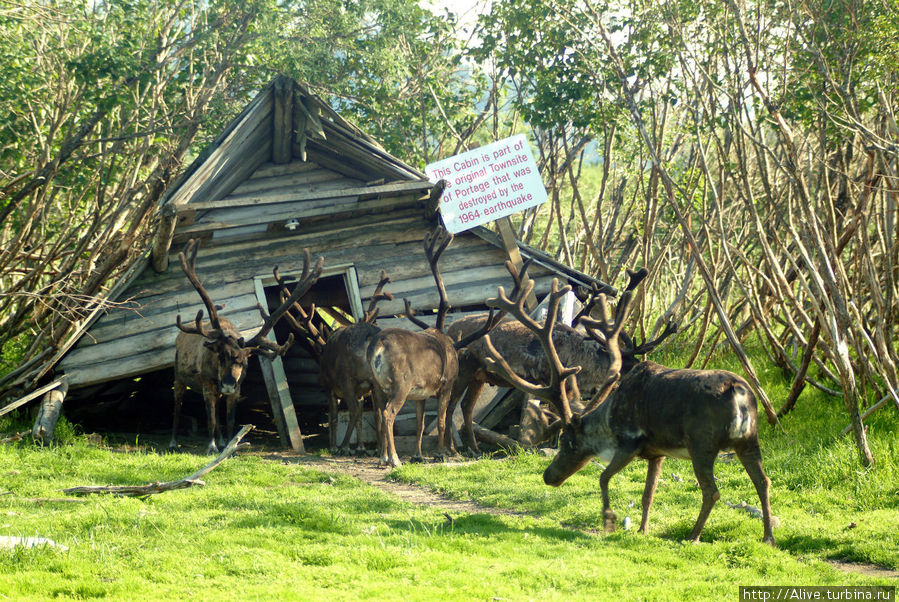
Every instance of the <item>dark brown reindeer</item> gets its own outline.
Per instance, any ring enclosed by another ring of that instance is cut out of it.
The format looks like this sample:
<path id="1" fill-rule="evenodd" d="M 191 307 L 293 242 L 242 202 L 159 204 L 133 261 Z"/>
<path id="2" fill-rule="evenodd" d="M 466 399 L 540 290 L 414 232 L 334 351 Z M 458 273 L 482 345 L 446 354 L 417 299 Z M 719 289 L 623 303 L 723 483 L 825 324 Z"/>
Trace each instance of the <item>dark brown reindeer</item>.
<path id="1" fill-rule="evenodd" d="M 494 322 L 492 314 L 483 327 L 455 344 L 444 331 L 445 318 L 449 307 L 445 287 L 437 265 L 440 256 L 453 240 L 453 235 L 439 227 L 425 237 L 424 247 L 437 287 L 440 300 L 434 328 L 416 318 L 407 300 L 405 305 L 407 317 L 424 330 L 416 332 L 398 328 L 383 329 L 373 338 L 368 349 L 368 359 L 374 381 L 372 390 L 376 403 L 382 415 L 379 434 L 381 452 L 380 461 L 395 467 L 401 464 L 394 444 L 393 427 L 396 416 L 407 400 L 416 401 L 417 438 L 415 460 L 422 460 L 421 446 L 424 428 L 424 403 L 428 397 L 438 398 L 438 441 L 435 455 L 438 459 L 455 453 L 451 430 L 446 423 L 451 394 L 458 372 L 457 349 L 486 333 Z"/>
<path id="2" fill-rule="evenodd" d="M 203 310 L 199 310 L 192 326 L 183 324 L 179 315 L 176 322 L 180 332 L 175 340 L 174 391 L 174 409 L 171 448 L 177 448 L 177 433 L 184 394 L 187 387 L 201 391 L 205 402 L 210 442 L 206 451 L 215 454 L 224 442 L 221 435 L 221 426 L 217 419 L 217 402 L 224 395 L 226 408 L 227 437 L 231 437 L 234 431 L 235 410 L 241 383 L 245 376 L 249 358 L 256 353 L 272 358 L 285 352 L 294 341 L 292 334 L 283 346 L 272 342 L 265 337 L 287 309 L 319 278 L 324 260 L 320 258 L 313 269 L 309 270 L 310 259 L 308 249 L 304 253 L 304 277 L 291 296 L 269 316 L 259 307 L 264 320 L 261 329 L 247 342 L 232 323 L 218 314 L 220 308 L 215 305 L 196 274 L 196 258 L 199 245 L 196 240 L 190 240 L 179 257 L 183 271 L 200 296 L 209 315 L 209 321 L 203 321 Z"/>
<path id="3" fill-rule="evenodd" d="M 380 280 L 370 301 L 369 307 L 360 321 L 346 326 L 342 326 L 326 335 L 322 328 L 314 323 L 315 307 L 305 310 L 297 302 L 292 309 L 296 316 L 289 311 L 286 316 L 295 334 L 308 338 L 311 342 L 316 359 L 319 365 L 319 383 L 328 394 L 329 412 L 329 443 L 331 450 L 341 454 L 348 453 L 352 434 L 356 432 L 357 452 L 362 446 L 361 418 L 363 407 L 363 397 L 371 393 L 372 374 L 367 358 L 367 349 L 372 339 L 381 329 L 375 324 L 378 314 L 377 303 L 382 300 L 393 300 L 393 294 L 382 292 L 383 287 L 391 281 L 383 269 Z M 350 413 L 349 426 L 338 448 L 336 440 L 337 411 L 340 400 L 344 401 Z M 286 298 L 290 291 L 275 269 L 275 278 L 282 290 L 282 298 Z M 376 411 L 376 417 L 380 422 L 380 414 Z"/>
<path id="4" fill-rule="evenodd" d="M 587 328 L 585 332 L 556 322 L 552 330 L 554 346 L 564 364 L 581 366 L 576 382 L 572 384 L 572 403 L 576 409 L 582 409 L 580 393 L 588 400 L 594 396 L 606 381 L 610 372 L 611 360 L 606 341 L 593 330 Z M 491 342 L 512 367 L 514 373 L 523 376 L 532 382 L 549 383 L 552 369 L 537 335 L 520 320 L 506 320 L 495 326 L 490 332 Z M 515 387 L 514 383 L 489 370 L 491 358 L 485 339 L 477 339 L 460 353 L 460 366 L 454 399 L 464 396 L 461 403 L 466 446 L 473 452 L 478 452 L 473 425 L 473 412 L 475 403 L 484 385 L 489 384 L 504 387 Z M 670 322 L 658 337 L 638 345 L 622 331 L 622 368 L 625 373 L 638 361 L 638 357 L 648 353 L 677 331 L 676 325 Z M 559 418 L 551 422 L 546 418 L 558 418 L 551 414 L 547 416 L 532 415 L 531 425 L 539 428 L 539 434 L 523 428 L 520 440 L 523 444 L 532 445 L 550 438 L 561 429 L 563 423 Z M 480 314 L 464 318 L 452 324 L 447 330 L 448 335 L 455 340 L 482 328 L 488 316 Z M 587 320 L 603 291 L 596 287 L 591 294 L 580 296 L 585 305 L 574 321 Z M 516 287 L 520 287 L 523 271 L 516 281 Z M 533 412 L 533 408 L 525 407 L 522 413 Z M 521 298 L 513 292 L 512 299 Z M 640 271 L 641 279 L 647 274 Z"/>
<path id="5" fill-rule="evenodd" d="M 648 460 L 648 472 L 642 500 L 641 532 L 648 531 L 648 517 L 663 460 L 667 456 L 690 459 L 702 492 L 702 508 L 688 539 L 697 543 L 712 508 L 720 496 L 713 473 L 715 459 L 720 451 L 733 448 L 753 483 L 761 502 L 763 518 L 763 541 L 773 545 L 769 496 L 769 481 L 762 468 L 758 437 L 756 401 L 747 383 L 734 373 L 718 370 L 670 369 L 648 361 L 639 363 L 621 378 L 617 389 L 612 391 L 621 359 L 618 341 L 621 325 L 629 310 L 632 286 L 628 286 L 618 306 L 614 322 L 610 325 L 601 301 L 601 320 L 587 320 L 589 329 L 600 331 L 607 341 L 613 366 L 605 385 L 583 413 L 574 413 L 568 404 L 564 377 L 576 368 L 566 369 L 551 346 L 552 336 L 540 336 L 548 355 L 554 355 L 554 387 L 539 388 L 519 378 L 499 354 L 494 354 L 500 370 L 510 379 L 520 379 L 519 386 L 530 387 L 536 396 L 561 405 L 559 409 L 565 423 L 557 455 L 544 472 L 544 482 L 557 487 L 597 455 L 608 464 L 600 477 L 605 529 L 614 530 L 616 517 L 610 506 L 608 487 L 611 477 L 637 457 Z"/>

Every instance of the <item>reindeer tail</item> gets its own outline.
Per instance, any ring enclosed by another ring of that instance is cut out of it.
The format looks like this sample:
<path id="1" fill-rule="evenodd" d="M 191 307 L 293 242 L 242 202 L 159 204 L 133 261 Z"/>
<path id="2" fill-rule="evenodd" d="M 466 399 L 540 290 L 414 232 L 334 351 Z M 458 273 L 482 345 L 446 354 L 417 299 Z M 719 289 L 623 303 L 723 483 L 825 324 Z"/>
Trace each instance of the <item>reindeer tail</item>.
<path id="1" fill-rule="evenodd" d="M 754 419 L 756 412 L 751 411 L 755 404 L 754 396 L 750 390 L 742 384 L 734 383 L 732 387 L 733 418 L 728 426 L 728 433 L 731 439 L 742 439 L 749 435 L 754 429 Z"/>

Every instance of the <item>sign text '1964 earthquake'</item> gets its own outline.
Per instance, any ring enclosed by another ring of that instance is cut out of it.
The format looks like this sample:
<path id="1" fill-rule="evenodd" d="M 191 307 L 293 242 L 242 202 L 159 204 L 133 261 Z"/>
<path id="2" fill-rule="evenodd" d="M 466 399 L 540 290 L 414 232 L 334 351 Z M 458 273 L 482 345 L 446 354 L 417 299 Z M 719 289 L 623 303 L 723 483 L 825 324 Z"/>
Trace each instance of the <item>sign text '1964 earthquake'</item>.
<path id="1" fill-rule="evenodd" d="M 545 202 L 547 195 L 529 145 L 524 135 L 516 135 L 428 165 L 425 170 L 429 178 L 434 181 L 445 179 L 447 184 L 439 206 L 447 229 L 454 234 Z"/>

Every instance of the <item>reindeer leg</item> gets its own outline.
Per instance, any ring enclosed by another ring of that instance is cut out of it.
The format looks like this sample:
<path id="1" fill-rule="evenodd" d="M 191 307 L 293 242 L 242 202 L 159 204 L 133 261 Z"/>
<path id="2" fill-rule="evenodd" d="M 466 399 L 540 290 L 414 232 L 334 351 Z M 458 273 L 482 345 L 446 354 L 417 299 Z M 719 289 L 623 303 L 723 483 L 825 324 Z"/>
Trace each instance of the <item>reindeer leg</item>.
<path id="1" fill-rule="evenodd" d="M 348 397 L 345 400 L 350 415 L 347 430 L 341 443 L 339 449 L 341 455 L 350 455 L 350 443 L 353 433 L 356 433 L 357 442 L 361 440 L 361 404 L 358 400 Z"/>
<path id="2" fill-rule="evenodd" d="M 753 441 L 742 446 L 735 446 L 735 451 L 737 455 L 755 486 L 761 505 L 764 534 L 763 542 L 776 547 L 772 531 L 769 492 L 770 481 L 764 472 L 762 466 L 760 449 L 757 441 Z"/>
<path id="3" fill-rule="evenodd" d="M 233 436 L 235 432 L 236 408 L 239 397 L 238 394 L 225 397 L 226 415 L 226 438 L 220 444 L 223 448 Z"/>
<path id="4" fill-rule="evenodd" d="M 702 506 L 698 518 L 688 538 L 695 543 L 698 543 L 703 528 L 714 505 L 720 497 L 720 493 L 717 488 L 713 472 L 714 464 L 717 453 L 690 449 L 690 453 L 695 475 L 699 483 L 702 493 Z"/>
<path id="5" fill-rule="evenodd" d="M 382 419 L 381 406 L 375 397 L 373 393 L 371 394 L 372 403 L 375 419 L 375 428 L 378 435 L 378 445 L 381 446 L 380 436 L 382 429 L 381 427 L 382 423 Z"/>
<path id="6" fill-rule="evenodd" d="M 372 393 L 375 409 L 375 413 L 377 417 L 377 427 L 378 443 L 379 465 L 386 465 L 388 462 L 388 447 L 386 437 L 386 429 L 384 428 L 385 420 L 386 405 L 383 397 L 383 393 L 373 391 Z"/>
<path id="7" fill-rule="evenodd" d="M 455 452 L 452 437 L 452 414 L 455 404 L 451 404 L 452 391 L 450 387 L 445 387 L 440 392 L 438 399 L 438 433 L 437 448 L 435 454 L 435 459 L 440 460 L 445 460 L 450 453 L 451 448 Z"/>
<path id="8" fill-rule="evenodd" d="M 423 462 L 424 458 L 422 452 L 422 442 L 425 424 L 424 425 L 425 401 L 423 398 L 422 400 L 416 400 L 416 431 L 417 435 L 416 444 L 416 454 L 410 458 L 412 462 Z"/>
<path id="9" fill-rule="evenodd" d="M 468 387 L 462 400 L 461 405 L 463 420 L 463 428 L 464 440 L 467 447 L 471 454 L 475 455 L 479 454 L 479 448 L 475 438 L 473 426 L 473 412 L 475 404 L 485 383 L 485 381 L 476 375 L 468 382 Z"/>
<path id="10" fill-rule="evenodd" d="M 172 434 L 169 446 L 170 449 L 177 449 L 178 445 L 176 440 L 180 417 L 182 410 L 183 398 L 185 394 L 186 388 L 185 384 L 179 380 L 176 380 L 173 388 L 174 406 L 173 419 Z"/>
<path id="11" fill-rule="evenodd" d="M 328 397 L 329 429 L 329 448 L 332 453 L 338 450 L 336 442 L 337 432 L 338 400 L 334 392 L 329 390 Z"/>
<path id="12" fill-rule="evenodd" d="M 616 515 L 611 509 L 608 487 L 610 479 L 632 461 L 636 454 L 636 450 L 629 450 L 619 447 L 615 454 L 600 476 L 600 483 L 603 506 L 603 527 L 606 532 L 611 532 L 615 530 Z"/>
<path id="13" fill-rule="evenodd" d="M 207 448 L 207 453 L 213 454 L 219 451 L 217 446 L 215 437 L 219 427 L 216 414 L 217 406 L 217 400 L 219 396 L 218 389 L 213 385 L 203 385 L 203 394 L 207 415 L 207 422 L 209 441 Z"/>
<path id="14" fill-rule="evenodd" d="M 382 419 L 381 428 L 383 433 L 382 436 L 384 443 L 381 456 L 381 464 L 396 467 L 401 465 L 395 446 L 393 428 L 396 416 L 404 404 L 408 391 L 403 390 L 395 392 L 391 398 L 386 402 L 382 411 Z"/>
<path id="15" fill-rule="evenodd" d="M 648 533 L 648 523 L 649 511 L 652 504 L 662 464 L 665 458 L 664 456 L 648 459 L 648 466 L 646 482 L 642 498 L 642 518 L 640 527 L 640 531 L 645 534 Z"/>

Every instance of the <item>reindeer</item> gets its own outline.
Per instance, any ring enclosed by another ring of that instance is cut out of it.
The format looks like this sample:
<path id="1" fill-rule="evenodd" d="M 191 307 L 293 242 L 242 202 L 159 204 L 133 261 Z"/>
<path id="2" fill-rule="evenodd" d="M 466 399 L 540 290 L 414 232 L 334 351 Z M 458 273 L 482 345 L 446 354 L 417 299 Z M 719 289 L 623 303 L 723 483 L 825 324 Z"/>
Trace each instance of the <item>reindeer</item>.
<path id="1" fill-rule="evenodd" d="M 415 460 L 422 460 L 421 444 L 424 430 L 424 402 L 428 397 L 438 398 L 438 444 L 435 456 L 441 458 L 456 453 L 452 439 L 451 426 L 447 429 L 447 417 L 452 392 L 458 372 L 457 349 L 484 335 L 495 322 L 492 312 L 482 327 L 455 343 L 444 331 L 445 318 L 449 307 L 445 287 L 437 265 L 440 256 L 453 240 L 453 235 L 440 227 L 425 237 L 424 247 L 437 287 L 440 299 L 435 326 L 431 327 L 416 317 L 408 301 L 404 299 L 407 317 L 424 330 L 417 332 L 396 328 L 385 329 L 376 334 L 369 345 L 367 356 L 373 378 L 372 393 L 381 414 L 379 434 L 381 464 L 395 467 L 401 464 L 395 448 L 393 426 L 397 414 L 407 400 L 416 400 L 417 438 Z"/>
<path id="2" fill-rule="evenodd" d="M 310 340 L 315 358 L 320 368 L 318 381 L 328 394 L 329 410 L 329 444 L 331 449 L 340 454 L 347 453 L 353 432 L 356 433 L 357 447 L 361 445 L 362 432 L 361 421 L 363 406 L 362 398 L 371 392 L 371 370 L 367 360 L 367 349 L 372 339 L 381 330 L 376 324 L 379 310 L 375 306 L 381 300 L 393 300 L 393 294 L 382 292 L 383 287 L 392 281 L 382 269 L 380 280 L 370 301 L 369 307 L 360 321 L 336 329 L 328 334 L 314 323 L 315 309 L 314 304 L 307 313 L 297 302 L 292 309 L 299 316 L 299 320 L 289 312 L 285 315 L 294 332 Z M 339 447 L 336 442 L 337 411 L 340 399 L 345 402 L 350 413 L 349 427 Z M 289 290 L 275 268 L 274 277 L 281 287 L 283 299 L 289 295 Z M 376 419 L 380 422 L 380 414 L 376 411 Z"/>
<path id="3" fill-rule="evenodd" d="M 610 373 L 611 360 L 606 341 L 592 329 L 582 332 L 574 327 L 556 323 L 552 329 L 554 345 L 565 365 L 579 365 L 581 369 L 570 392 L 575 409 L 582 409 L 580 393 L 588 399 L 594 397 Z M 485 339 L 477 339 L 460 354 L 459 376 L 453 398 L 461 401 L 466 446 L 475 454 L 479 451 L 473 428 L 473 407 L 484 385 L 489 384 L 504 387 L 515 387 L 514 383 L 489 370 L 492 359 Z M 513 372 L 536 382 L 546 383 L 550 380 L 551 366 L 534 331 L 518 320 L 505 320 L 490 330 L 492 343 L 513 368 Z M 534 429 L 522 428 L 521 443 L 533 445 L 553 437 L 561 429 L 563 422 L 554 414 L 539 415 L 529 404 L 522 411 L 522 427 L 526 419 Z M 650 352 L 668 337 L 677 332 L 677 324 L 669 322 L 662 333 L 656 338 L 638 345 L 622 331 L 622 371 L 627 372 L 637 361 L 636 357 Z M 447 329 L 447 333 L 454 341 L 483 327 L 487 318 L 485 313 L 458 320 Z M 579 296 L 585 305 L 574 319 L 573 324 L 589 319 L 590 313 L 605 290 L 595 286 L 591 294 Z M 527 266 L 527 262 L 515 280 L 516 290 L 520 290 Z M 640 271 L 640 280 L 646 275 L 646 271 Z M 513 299 L 519 296 L 512 292 Z"/>
<path id="4" fill-rule="evenodd" d="M 259 305 L 263 321 L 262 328 L 247 342 L 232 323 L 217 313 L 222 308 L 215 305 L 196 274 L 197 241 L 192 239 L 179 255 L 182 269 L 202 299 L 209 316 L 208 322 L 203 320 L 203 309 L 199 310 L 192 326 L 183 324 L 179 314 L 175 322 L 180 330 L 175 342 L 174 414 L 170 448 L 178 448 L 176 437 L 186 387 L 202 391 L 206 407 L 209 436 L 208 453 L 218 453 L 218 445 L 222 445 L 221 426 L 217 420 L 216 408 L 219 398 L 225 396 L 227 436 L 231 437 L 234 431 L 235 411 L 242 381 L 245 376 L 249 359 L 255 353 L 271 358 L 285 353 L 294 341 L 292 333 L 284 345 L 278 345 L 264 338 L 290 305 L 302 296 L 320 276 L 323 262 L 321 256 L 313 269 L 309 270 L 310 257 L 308 250 L 304 251 L 304 273 L 300 284 L 286 301 L 269 316 Z"/>
<path id="5" fill-rule="evenodd" d="M 548 387 L 539 387 L 522 379 L 490 344 L 491 352 L 496 368 L 507 378 L 559 408 L 564 424 L 558 453 L 544 472 L 544 483 L 557 487 L 596 456 L 608 463 L 600 477 L 605 530 L 613 530 L 617 516 L 611 509 L 608 488 L 610 478 L 638 456 L 649 462 L 642 502 L 641 532 L 648 533 L 648 517 L 662 464 L 667 455 L 691 460 L 702 494 L 702 508 L 688 539 L 697 543 L 712 508 L 720 496 L 713 473 L 715 459 L 720 451 L 733 448 L 753 483 L 762 505 L 764 542 L 774 546 L 769 497 L 769 481 L 762 468 L 757 428 L 757 410 L 756 401 L 747 383 L 735 374 L 720 370 L 700 370 L 672 369 L 647 361 L 639 363 L 620 379 L 617 390 L 613 389 L 621 371 L 621 352 L 618 339 L 632 301 L 633 277 L 619 304 L 614 321 L 609 324 L 604 298 L 600 302 L 601 320 L 585 319 L 585 326 L 594 331 L 601 331 L 612 359 L 609 375 L 596 396 L 583 412 L 573 412 L 568 402 L 566 382 L 579 368 L 565 368 L 552 344 L 551 329 L 539 332 L 541 343 L 553 366 L 553 380 Z M 510 309 L 518 319 L 527 318 L 520 303 Z M 497 306 L 511 305 L 501 291 Z"/>

